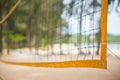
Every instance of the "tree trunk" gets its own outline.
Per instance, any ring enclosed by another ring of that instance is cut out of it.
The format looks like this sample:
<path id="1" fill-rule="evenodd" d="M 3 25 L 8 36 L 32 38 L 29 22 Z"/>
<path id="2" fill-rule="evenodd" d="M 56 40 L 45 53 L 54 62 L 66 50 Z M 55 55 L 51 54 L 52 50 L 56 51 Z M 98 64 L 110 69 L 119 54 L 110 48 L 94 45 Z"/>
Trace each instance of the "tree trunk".
<path id="1" fill-rule="evenodd" d="M 78 55 L 81 54 L 81 49 L 82 37 L 82 31 L 81 33 L 82 29 L 82 20 L 83 8 L 83 0 L 82 1 L 82 3 L 80 9 L 81 9 L 80 16 L 80 24 L 79 29 L 79 33 L 78 37 L 79 35 L 78 40 L 78 45 L 79 49 L 78 47 L 79 51 L 78 49 L 79 53 Z"/>
<path id="2" fill-rule="evenodd" d="M 96 32 L 96 36 L 97 46 L 98 44 L 96 54 L 99 55 L 100 48 L 101 36 L 101 32 L 100 30 L 97 34 Z"/>
<path id="3" fill-rule="evenodd" d="M 0 24 L 0 55 L 2 52 L 3 47 L 2 42 L 2 26 Z"/>
<path id="4" fill-rule="evenodd" d="M 62 38 L 63 38 L 62 35 L 62 30 L 61 21 L 59 21 L 60 33 L 60 55 L 63 55 L 62 46 L 62 41 L 63 43 Z"/>
<path id="5" fill-rule="evenodd" d="M 31 30 L 31 17 L 29 17 L 27 24 L 27 29 L 26 33 L 27 39 L 27 45 L 29 48 L 30 53 L 31 51 L 31 47 L 32 49 L 31 43 L 32 39 Z"/>
<path id="6" fill-rule="evenodd" d="M 34 53 L 39 54 L 39 50 L 41 37 L 43 35 L 39 34 L 41 33 L 41 14 L 40 10 L 41 6 L 40 3 L 41 5 L 41 1 L 37 1 L 39 2 L 33 7 L 38 8 L 38 11 L 35 13 L 36 17 L 35 15 L 36 23 L 36 35 L 35 48 L 36 52 Z"/>
<path id="7" fill-rule="evenodd" d="M 7 22 L 6 33 L 6 37 L 7 49 L 7 53 L 9 54 L 10 53 L 11 43 L 10 35 L 13 28 L 15 24 L 15 19 L 13 15 L 12 15 L 8 18 Z M 8 2 L 6 9 L 8 12 L 10 9 L 11 4 L 9 4 Z M 13 45 L 13 44 L 12 43 L 12 45 Z"/>
<path id="8" fill-rule="evenodd" d="M 3 49 L 2 44 L 2 25 L 0 25 L 0 55 L 2 52 L 2 47 Z M 0 1 L 0 20 L 2 17 L 2 3 Z"/>
<path id="9" fill-rule="evenodd" d="M 11 53 L 10 52 L 10 41 L 11 43 L 10 38 L 10 27 L 12 26 L 10 20 L 11 19 L 8 19 L 7 24 L 6 32 L 6 36 L 7 48 L 7 54 Z"/>
<path id="10" fill-rule="evenodd" d="M 55 34 L 55 30 L 53 30 L 55 28 L 53 28 L 51 33 L 51 46 L 52 52 L 51 52 L 54 56 L 54 50 L 53 52 L 54 44 L 54 40 Z"/>

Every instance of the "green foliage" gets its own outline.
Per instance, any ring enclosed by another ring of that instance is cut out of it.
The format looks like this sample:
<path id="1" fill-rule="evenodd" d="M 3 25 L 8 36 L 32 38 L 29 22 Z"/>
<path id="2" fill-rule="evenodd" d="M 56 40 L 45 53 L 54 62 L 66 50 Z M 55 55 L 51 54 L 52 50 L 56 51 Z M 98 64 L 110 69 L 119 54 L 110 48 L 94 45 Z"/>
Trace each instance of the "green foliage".
<path id="1" fill-rule="evenodd" d="M 25 28 L 27 28 L 25 23 L 21 23 L 20 25 L 19 23 L 17 24 L 16 25 L 17 30 L 21 31 L 21 32 L 25 30 L 27 29 Z"/>
<path id="2" fill-rule="evenodd" d="M 13 34 L 15 35 L 11 34 L 10 37 L 11 40 L 15 42 L 18 42 L 26 40 L 26 37 L 22 35 L 18 34 Z"/>
<path id="3" fill-rule="evenodd" d="M 108 42 L 120 42 L 120 35 L 116 35 L 108 34 Z"/>

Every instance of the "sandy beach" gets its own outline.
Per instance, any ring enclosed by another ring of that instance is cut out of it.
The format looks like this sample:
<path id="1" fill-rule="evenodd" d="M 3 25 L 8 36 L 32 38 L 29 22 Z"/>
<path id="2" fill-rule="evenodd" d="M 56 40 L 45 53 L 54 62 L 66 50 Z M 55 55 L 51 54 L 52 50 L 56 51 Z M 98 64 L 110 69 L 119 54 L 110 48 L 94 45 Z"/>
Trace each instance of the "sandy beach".
<path id="1" fill-rule="evenodd" d="M 120 68 L 120 60 L 114 56 L 110 55 L 108 57 L 108 69 L 106 70 L 102 69 L 86 68 L 61 68 L 63 69 L 57 68 L 49 68 L 33 67 L 29 67 L 14 65 L 7 64 L 0 62 L 0 78 L 1 76 L 0 80 L 49 80 L 47 79 L 52 80 L 120 80 L 120 71 L 119 66 Z"/>

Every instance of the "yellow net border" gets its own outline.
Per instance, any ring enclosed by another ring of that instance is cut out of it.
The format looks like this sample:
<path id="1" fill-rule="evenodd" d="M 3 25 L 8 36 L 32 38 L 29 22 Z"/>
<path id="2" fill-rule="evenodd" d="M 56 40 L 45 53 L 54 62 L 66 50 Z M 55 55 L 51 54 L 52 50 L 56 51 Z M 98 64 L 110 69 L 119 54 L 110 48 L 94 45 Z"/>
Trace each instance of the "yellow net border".
<path id="1" fill-rule="evenodd" d="M 108 8 L 108 0 L 102 0 L 102 4 L 101 17 L 100 25 L 101 29 L 101 36 L 102 34 L 101 41 L 101 46 L 102 44 L 101 49 L 101 53 L 100 60 L 76 60 L 72 61 L 58 62 L 45 62 L 47 63 L 43 62 L 45 63 L 38 62 L 34 63 L 36 62 L 31 63 L 21 62 L 11 62 L 2 60 L 0 61 L 8 64 L 18 65 L 27 66 L 38 67 L 42 67 L 57 68 L 64 68 L 73 67 L 78 68 L 82 67 L 91 68 L 96 68 L 107 69 L 107 55 L 106 57 L 107 51 L 107 43 L 106 45 L 107 41 L 107 16 L 108 12 L 107 14 Z M 2 20 L 4 21 L 0 23 L 0 24 L 4 22 L 6 20 Z M 8 18 L 7 16 L 5 19 Z M 20 0 L 19 0 L 17 1 L 22 1 Z"/>

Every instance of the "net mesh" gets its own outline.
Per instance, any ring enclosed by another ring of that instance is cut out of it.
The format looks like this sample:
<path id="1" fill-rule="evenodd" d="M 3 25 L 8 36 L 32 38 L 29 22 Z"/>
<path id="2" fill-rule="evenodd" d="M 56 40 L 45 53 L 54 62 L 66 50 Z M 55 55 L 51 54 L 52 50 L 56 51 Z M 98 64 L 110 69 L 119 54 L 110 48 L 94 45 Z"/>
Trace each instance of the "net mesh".
<path id="1" fill-rule="evenodd" d="M 31 65 L 38 65 L 41 67 L 40 63 L 41 64 L 45 66 L 43 67 L 48 67 L 53 66 L 51 67 L 56 67 L 56 65 L 59 65 L 59 67 L 66 67 L 64 66 L 71 67 L 93 67 L 106 68 L 106 63 L 101 63 L 105 61 L 101 61 L 101 54 L 105 54 L 107 53 L 101 51 L 104 43 L 101 41 L 105 35 L 103 35 L 104 29 L 103 31 L 101 23 L 102 25 L 101 19 L 105 19 L 106 18 L 102 18 L 102 14 L 106 16 L 105 11 L 106 10 L 102 9 L 107 7 L 105 3 L 108 1 L 102 2 L 102 0 L 71 0 L 71 2 L 66 2 L 66 0 L 41 0 L 37 1 L 33 4 L 32 0 L 29 2 L 23 2 L 25 3 L 16 10 L 20 12 L 17 17 L 15 22 L 16 32 L 11 33 L 11 37 L 18 36 L 19 36 L 16 40 L 14 39 L 11 41 L 12 45 L 10 45 L 10 50 L 9 55 L 13 56 L 12 58 L 7 56 L 3 58 L 8 60 L 6 61 L 12 61 L 12 63 L 17 62 L 19 65 L 19 62 L 30 66 Z M 26 14 L 26 16 L 20 17 L 18 16 L 22 14 Z M 18 32 L 17 29 L 25 30 L 24 31 L 24 33 L 18 30 Z M 27 5 L 31 4 L 31 6 Z M 24 7 L 26 7 L 25 9 L 24 11 Z M 46 64 L 49 63 L 49 65 Z M 21 37 L 20 39 L 18 38 Z"/>

